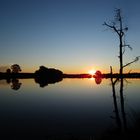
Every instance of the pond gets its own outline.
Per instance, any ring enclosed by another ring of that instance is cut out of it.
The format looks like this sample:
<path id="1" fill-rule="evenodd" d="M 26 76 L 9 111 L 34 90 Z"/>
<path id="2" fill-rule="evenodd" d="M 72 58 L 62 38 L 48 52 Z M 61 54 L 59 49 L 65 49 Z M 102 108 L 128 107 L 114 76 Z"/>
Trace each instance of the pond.
<path id="1" fill-rule="evenodd" d="M 101 83 L 96 84 L 95 79 L 91 78 L 79 79 L 66 78 L 61 81 L 54 84 L 49 84 L 43 87 L 36 83 L 34 79 L 17 79 L 11 83 L 4 80 L 0 80 L 0 122 L 1 134 L 7 133 L 12 137 L 24 136 L 28 135 L 33 136 L 38 136 L 41 138 L 59 139 L 63 137 L 69 139 L 75 137 L 85 137 L 86 140 L 99 139 L 107 134 L 117 130 L 124 131 L 125 129 L 134 128 L 137 121 L 140 117 L 140 79 L 123 79 L 123 84 L 122 93 L 120 93 L 120 81 L 118 81 L 112 86 L 111 79 L 102 79 Z M 115 94 L 113 91 L 113 86 L 115 90 Z"/>

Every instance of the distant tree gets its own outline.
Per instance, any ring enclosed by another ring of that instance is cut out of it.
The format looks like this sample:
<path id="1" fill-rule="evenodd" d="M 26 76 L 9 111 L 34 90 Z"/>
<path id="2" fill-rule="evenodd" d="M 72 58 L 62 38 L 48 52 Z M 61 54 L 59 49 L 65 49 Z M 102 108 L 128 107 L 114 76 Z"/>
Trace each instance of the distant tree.
<path id="1" fill-rule="evenodd" d="M 6 73 L 10 74 L 11 73 L 11 69 L 7 69 L 6 72 Z"/>
<path id="2" fill-rule="evenodd" d="M 128 32 L 128 27 L 125 27 L 123 24 L 123 20 L 122 16 L 121 9 L 116 9 L 116 11 L 114 12 L 116 12 L 114 21 L 108 24 L 109 23 L 104 22 L 103 26 L 104 25 L 106 26 L 115 32 L 118 36 L 119 40 L 119 54 L 118 58 L 119 56 L 120 66 L 120 70 L 119 72 L 122 77 L 123 72 L 123 68 L 137 61 L 138 61 L 140 56 L 137 57 L 132 61 L 124 65 L 123 62 L 123 56 L 125 52 L 126 47 L 128 47 L 131 51 L 132 49 L 133 48 L 129 46 L 131 45 L 126 44 L 125 41 L 125 34 L 127 30 Z"/>
<path id="3" fill-rule="evenodd" d="M 39 70 L 35 71 L 35 75 L 38 77 L 45 78 L 46 77 L 50 79 L 57 79 L 62 78 L 63 74 L 63 72 L 59 70 L 53 68 L 49 68 L 42 66 L 40 66 Z"/>
<path id="4" fill-rule="evenodd" d="M 12 73 L 19 73 L 21 70 L 20 66 L 17 64 L 13 64 L 11 67 Z"/>

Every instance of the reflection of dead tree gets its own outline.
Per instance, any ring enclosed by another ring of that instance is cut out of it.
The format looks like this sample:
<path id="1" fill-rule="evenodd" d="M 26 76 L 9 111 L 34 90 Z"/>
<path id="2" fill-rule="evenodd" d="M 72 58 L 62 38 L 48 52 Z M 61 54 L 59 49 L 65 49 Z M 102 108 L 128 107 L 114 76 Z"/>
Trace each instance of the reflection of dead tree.
<path id="1" fill-rule="evenodd" d="M 115 85 L 119 79 L 119 78 L 115 79 L 115 80 L 114 82 L 112 77 L 111 76 L 111 81 L 113 96 L 114 108 L 115 112 L 114 110 L 116 117 L 116 122 L 120 131 L 122 132 L 122 131 L 126 132 L 127 130 L 127 123 L 125 109 L 124 99 L 123 92 L 123 78 L 120 78 L 120 103 L 121 110 L 122 122 L 121 119 L 119 112 L 117 101 L 116 94 Z M 112 75 L 112 67 L 110 67 L 111 73 Z"/>
<path id="2" fill-rule="evenodd" d="M 120 96 L 121 110 L 122 116 L 124 128 L 125 132 L 127 129 L 127 124 L 125 111 L 124 102 L 123 89 L 123 78 L 121 78 L 120 81 Z"/>
<path id="3" fill-rule="evenodd" d="M 120 130 L 121 132 L 122 126 L 120 117 L 119 112 L 117 101 L 116 94 L 115 85 L 118 80 L 117 78 L 114 82 L 112 77 L 111 76 L 111 81 L 113 96 L 114 110 L 115 114 L 116 118 L 115 116 L 116 122 L 116 123 L 118 126 L 118 130 Z M 112 67 L 110 67 L 111 71 L 111 75 L 112 73 Z"/>

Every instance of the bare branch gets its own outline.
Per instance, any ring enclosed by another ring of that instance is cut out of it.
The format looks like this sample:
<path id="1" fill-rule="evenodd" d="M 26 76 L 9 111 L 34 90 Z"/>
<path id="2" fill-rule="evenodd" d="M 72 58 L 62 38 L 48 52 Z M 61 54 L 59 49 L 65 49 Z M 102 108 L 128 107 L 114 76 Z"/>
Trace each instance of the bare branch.
<path id="1" fill-rule="evenodd" d="M 125 52 L 125 46 L 123 51 L 122 54 L 123 56 Z"/>
<path id="2" fill-rule="evenodd" d="M 102 24 L 112 29 L 120 36 L 119 30 L 117 30 L 117 28 L 113 25 L 114 26 L 107 24 L 105 21 L 104 24 Z"/>
<path id="3" fill-rule="evenodd" d="M 128 27 L 126 27 L 120 30 L 117 31 L 128 31 Z"/>
<path id="4" fill-rule="evenodd" d="M 129 45 L 123 45 L 123 47 L 128 47 L 132 52 L 133 48 Z"/>
<path id="5" fill-rule="evenodd" d="M 130 62 L 123 66 L 123 68 L 128 66 L 135 62 L 137 62 L 139 60 L 140 56 L 137 56 L 134 60 Z"/>
<path id="6" fill-rule="evenodd" d="M 129 45 L 126 45 L 132 52 L 133 48 Z"/>
<path id="7" fill-rule="evenodd" d="M 113 29 L 113 26 L 108 24 L 107 24 L 105 21 L 103 25 L 107 26 Z"/>
<path id="8" fill-rule="evenodd" d="M 122 30 L 127 31 L 128 31 L 128 27 L 126 27 Z"/>
<path id="9" fill-rule="evenodd" d="M 124 55 L 125 51 L 125 47 L 127 47 L 132 51 L 133 48 L 129 46 L 131 45 L 124 45 L 123 45 L 122 48 L 123 46 L 123 50 L 122 55 Z M 123 43 L 125 44 L 125 42 Z"/>
<path id="10" fill-rule="evenodd" d="M 121 9 L 117 9 L 115 10 L 116 14 L 115 17 L 116 21 L 121 21 L 122 18 L 121 13 Z"/>

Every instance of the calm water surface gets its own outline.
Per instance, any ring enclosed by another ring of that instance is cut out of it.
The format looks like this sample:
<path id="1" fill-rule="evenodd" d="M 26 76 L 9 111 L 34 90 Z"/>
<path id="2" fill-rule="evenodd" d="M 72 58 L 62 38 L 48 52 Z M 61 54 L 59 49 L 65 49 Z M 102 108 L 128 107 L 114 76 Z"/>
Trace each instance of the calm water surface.
<path id="1" fill-rule="evenodd" d="M 80 135 L 99 136 L 104 133 L 108 131 L 118 127 L 116 119 L 116 115 L 112 90 L 111 80 L 107 79 L 103 79 L 101 83 L 97 85 L 93 79 L 64 79 L 61 82 L 53 84 L 49 84 L 43 88 L 40 87 L 39 84 L 35 83 L 34 79 L 19 79 L 20 87 L 18 90 L 14 90 L 11 83 L 7 85 L 6 80 L 0 80 L 0 123 L 1 133 L 7 132 L 13 135 L 22 135 L 26 134 L 35 135 L 45 136 L 68 135 Z M 133 126 L 136 120 L 140 114 L 140 79 L 129 79 L 124 81 L 123 93 L 124 105 L 123 103 L 127 123 L 127 127 Z M 123 123 L 123 117 L 121 113 L 122 106 L 121 105 L 119 89 L 120 89 L 120 85 L 118 81 L 115 86 L 116 92 L 116 97 L 117 105 L 119 112 L 121 123 Z"/>

